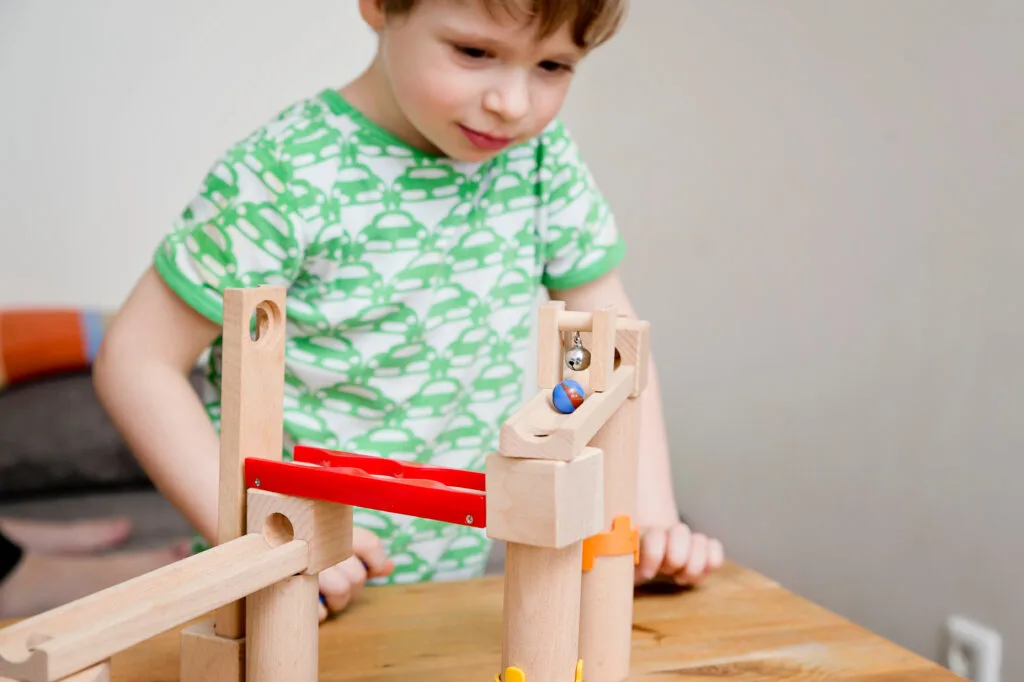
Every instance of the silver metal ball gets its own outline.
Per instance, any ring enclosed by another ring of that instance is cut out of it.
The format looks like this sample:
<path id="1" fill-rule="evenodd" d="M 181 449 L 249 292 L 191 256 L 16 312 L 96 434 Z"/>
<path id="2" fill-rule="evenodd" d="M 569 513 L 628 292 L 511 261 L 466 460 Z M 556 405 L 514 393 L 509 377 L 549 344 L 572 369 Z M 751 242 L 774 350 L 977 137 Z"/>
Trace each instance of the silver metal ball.
<path id="1" fill-rule="evenodd" d="M 591 358 L 590 352 L 584 348 L 578 347 L 572 347 L 566 353 L 565 360 L 568 367 L 574 371 L 583 371 L 589 367 Z"/>

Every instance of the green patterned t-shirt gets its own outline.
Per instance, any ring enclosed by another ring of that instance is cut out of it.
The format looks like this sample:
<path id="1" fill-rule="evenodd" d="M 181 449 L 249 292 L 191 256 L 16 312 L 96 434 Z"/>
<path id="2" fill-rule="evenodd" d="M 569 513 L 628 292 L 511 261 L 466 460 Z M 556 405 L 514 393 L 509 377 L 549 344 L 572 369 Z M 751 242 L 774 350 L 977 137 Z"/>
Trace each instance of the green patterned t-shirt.
<path id="1" fill-rule="evenodd" d="M 625 250 L 607 205 L 564 126 L 556 120 L 537 138 L 483 163 L 460 162 L 419 152 L 367 119 L 332 89 L 288 107 L 230 149 L 216 162 L 155 253 L 155 267 L 170 286 L 199 313 L 221 324 L 223 289 L 267 284 L 288 286 L 284 421 L 285 459 L 296 443 L 481 472 L 487 453 L 496 449 L 499 426 L 523 403 L 524 372 L 535 350 L 529 341 L 540 287 L 569 288 L 588 282 L 617 266 Z M 484 530 L 357 508 L 355 522 L 379 534 L 397 568 L 387 582 L 453 579 L 481 575 L 489 546 Z M 209 356 L 207 410 L 217 427 L 220 377 L 219 339 Z"/>

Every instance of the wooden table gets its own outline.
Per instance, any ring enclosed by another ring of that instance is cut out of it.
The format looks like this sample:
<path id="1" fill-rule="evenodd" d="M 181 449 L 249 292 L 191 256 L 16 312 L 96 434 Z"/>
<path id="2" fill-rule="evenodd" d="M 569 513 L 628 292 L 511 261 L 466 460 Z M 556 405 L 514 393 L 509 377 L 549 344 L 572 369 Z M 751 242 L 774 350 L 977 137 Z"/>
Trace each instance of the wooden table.
<path id="1" fill-rule="evenodd" d="M 730 563 L 695 590 L 640 594 L 636 598 L 633 637 L 633 680 L 669 681 L 718 679 L 807 681 L 812 680 L 940 682 L 964 682 L 960 677 L 789 592 L 759 574 Z M 320 626 L 321 681 L 402 682 L 492 682 L 500 664 L 501 640 L 502 579 L 498 577 L 459 583 L 441 583 L 367 589 L 358 603 L 339 618 Z M 112 682 L 169 682 L 178 680 L 178 628 L 115 656 L 112 663 Z"/>

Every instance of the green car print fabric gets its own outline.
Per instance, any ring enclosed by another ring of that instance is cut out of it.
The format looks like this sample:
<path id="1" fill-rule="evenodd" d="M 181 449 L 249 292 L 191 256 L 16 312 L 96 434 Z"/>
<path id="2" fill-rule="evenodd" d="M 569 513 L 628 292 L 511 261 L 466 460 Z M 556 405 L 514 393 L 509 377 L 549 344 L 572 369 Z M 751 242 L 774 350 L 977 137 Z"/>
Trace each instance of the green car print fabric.
<path id="1" fill-rule="evenodd" d="M 537 352 L 529 343 L 540 286 L 566 288 L 581 285 L 613 269 L 624 255 L 624 246 L 607 205 L 562 122 L 554 122 L 537 138 L 484 163 L 465 163 L 421 153 L 373 123 L 330 89 L 287 108 L 220 157 L 157 249 L 153 264 L 170 287 L 206 318 L 222 323 L 222 293 L 226 288 L 282 285 L 288 288 L 284 422 L 285 460 L 295 443 L 476 471 L 483 470 L 486 454 L 497 449 L 499 426 L 523 403 L 524 368 Z M 380 535 L 397 569 L 378 583 L 471 578 L 482 573 L 490 545 L 483 530 L 357 508 L 355 523 Z M 207 409 L 215 426 L 219 426 L 220 340 L 209 353 Z"/>

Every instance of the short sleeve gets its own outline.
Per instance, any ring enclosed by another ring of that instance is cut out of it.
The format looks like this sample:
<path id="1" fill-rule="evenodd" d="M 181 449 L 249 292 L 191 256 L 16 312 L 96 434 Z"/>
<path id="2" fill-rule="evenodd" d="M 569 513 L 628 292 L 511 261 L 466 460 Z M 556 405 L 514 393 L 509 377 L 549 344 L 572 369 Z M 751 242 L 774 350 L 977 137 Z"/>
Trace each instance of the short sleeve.
<path id="1" fill-rule="evenodd" d="M 189 201 L 159 245 L 154 256 L 154 267 L 170 287 L 187 303 L 201 314 L 217 323 L 222 323 L 223 292 L 230 288 L 249 288 L 261 285 L 288 286 L 297 278 L 303 260 L 305 231 L 296 199 L 290 190 L 290 173 L 275 154 L 275 144 L 269 137 L 256 133 L 228 149 L 208 171 L 196 195 Z"/>
<path id="2" fill-rule="evenodd" d="M 588 283 L 613 270 L 623 259 L 626 249 L 609 205 L 584 161 L 578 147 L 562 122 L 556 120 L 541 136 L 541 168 L 542 194 L 541 237 L 543 248 L 543 265 L 542 284 L 549 289 L 568 289 Z"/>

